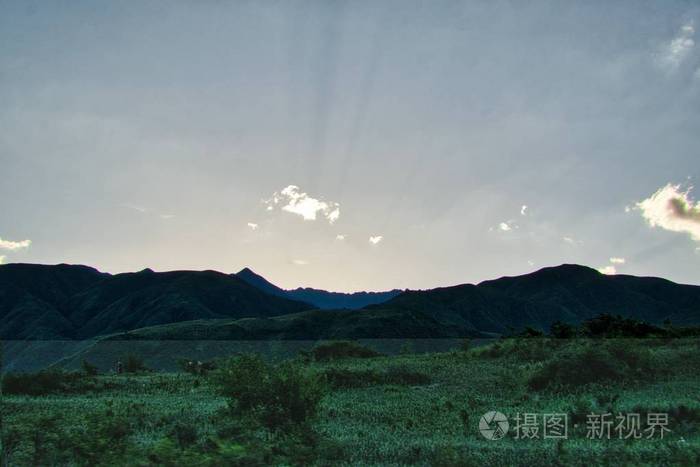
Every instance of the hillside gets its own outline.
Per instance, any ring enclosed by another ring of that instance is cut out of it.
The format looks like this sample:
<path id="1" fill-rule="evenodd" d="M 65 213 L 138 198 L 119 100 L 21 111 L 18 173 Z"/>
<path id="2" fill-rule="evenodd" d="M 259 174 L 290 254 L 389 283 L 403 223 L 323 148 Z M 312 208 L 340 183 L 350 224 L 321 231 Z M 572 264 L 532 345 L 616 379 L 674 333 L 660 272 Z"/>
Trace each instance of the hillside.
<path id="1" fill-rule="evenodd" d="M 147 270 L 136 273 L 109 275 L 84 266 L 48 266 L 12 264 L 0 266 L 0 337 L 7 339 L 83 339 L 132 331 L 121 339 L 227 339 L 246 340 L 356 338 L 432 338 L 499 335 L 529 327 L 546 330 L 556 321 L 577 323 L 602 313 L 616 314 L 656 324 L 669 320 L 678 325 L 700 325 L 700 287 L 676 284 L 663 279 L 628 276 L 607 276 L 585 266 L 569 265 L 547 268 L 525 275 L 423 291 L 406 291 L 385 302 L 358 310 L 340 309 L 321 311 L 308 304 L 282 297 L 273 285 L 256 275 L 258 283 L 251 285 L 252 270 L 247 281 L 236 276 L 210 271 L 178 271 L 159 273 Z"/>
<path id="2" fill-rule="evenodd" d="M 124 340 L 300 340 L 357 339 L 428 338 L 489 337 L 477 331 L 454 325 L 450 325 L 440 322 L 427 314 L 419 312 L 404 312 L 392 310 L 313 310 L 304 312 L 270 318 L 247 318 L 236 320 L 200 320 L 148 327 L 111 335 L 108 339 L 117 341 Z"/>
<path id="3" fill-rule="evenodd" d="M 110 276 L 90 267 L 61 264 L 54 266 L 27 264 L 0 265 L 0 337 L 7 339 L 58 339 L 70 336 L 74 331 L 74 326 L 68 317 L 69 311 L 68 302 L 73 295 L 98 284 Z"/>
<path id="4" fill-rule="evenodd" d="M 394 290 L 383 292 L 359 292 L 351 293 L 331 292 L 324 290 L 312 288 L 299 288 L 288 290 L 278 287 L 248 268 L 243 268 L 236 276 L 265 292 L 273 295 L 312 304 L 317 308 L 326 310 L 337 309 L 360 309 L 370 305 L 383 303 L 400 294 L 400 290 Z"/>
<path id="5" fill-rule="evenodd" d="M 248 317 L 266 317 L 294 313 L 312 308 L 307 304 L 269 295 L 235 277 L 213 271 L 177 271 L 161 273 L 145 270 L 140 272 L 111 275 L 83 266 L 60 265 L 56 266 L 10 264 L 0 266 L 0 337 L 6 339 L 44 339 L 85 338 L 148 326 L 200 319 L 232 319 Z"/>
<path id="6" fill-rule="evenodd" d="M 489 333 L 505 333 L 528 326 L 546 331 L 554 321 L 577 323 L 602 313 L 616 314 L 652 323 L 661 323 L 668 320 L 676 324 L 690 325 L 700 323 L 700 287 L 678 284 L 662 279 L 621 275 L 609 276 L 587 267 L 575 265 L 562 265 L 555 267 L 545 268 L 530 274 L 487 281 L 474 285 L 469 284 L 423 291 L 412 291 L 406 292 L 383 304 L 367 308 L 373 310 L 419 311 L 429 313 L 438 321 Z"/>

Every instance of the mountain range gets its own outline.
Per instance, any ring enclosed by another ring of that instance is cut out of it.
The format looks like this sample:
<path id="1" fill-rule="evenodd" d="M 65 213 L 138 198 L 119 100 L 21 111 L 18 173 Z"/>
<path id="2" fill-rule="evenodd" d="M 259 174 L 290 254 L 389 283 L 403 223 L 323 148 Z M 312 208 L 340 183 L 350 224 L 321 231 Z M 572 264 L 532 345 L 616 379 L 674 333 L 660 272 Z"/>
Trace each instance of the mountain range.
<path id="1" fill-rule="evenodd" d="M 201 319 L 235 319 L 249 317 L 266 317 L 293 313 L 310 309 L 312 305 L 282 298 L 265 293 L 234 276 L 213 271 L 179 271 L 156 273 L 149 269 L 138 272 L 110 275 L 85 266 L 61 265 L 8 264 L 0 266 L 0 339 L 81 339 L 123 331 L 157 325 Z"/>
<path id="2" fill-rule="evenodd" d="M 385 302 L 400 294 L 401 290 L 396 289 L 384 292 L 360 292 L 350 293 L 332 292 L 311 288 L 298 288 L 291 290 L 285 290 L 273 284 L 263 277 L 257 274 L 247 267 L 236 274 L 236 276 L 253 286 L 269 294 L 311 304 L 317 308 L 326 310 L 337 309 L 360 309 L 367 306 Z"/>
<path id="3" fill-rule="evenodd" d="M 620 275 L 607 276 L 585 266 L 567 265 L 545 268 L 530 274 L 450 287 L 416 291 L 345 294 L 313 289 L 283 290 L 247 268 L 236 274 L 226 274 L 214 271 L 188 271 L 154 272 L 148 269 L 136 273 L 108 274 L 86 266 L 66 265 L 0 264 L 0 338 L 14 340 L 85 339 L 98 337 L 123 340 L 142 339 L 227 339 L 250 340 L 289 339 L 491 337 L 529 327 L 545 330 L 556 321 L 577 323 L 602 313 L 616 314 L 653 323 L 672 322 L 679 325 L 700 325 L 700 287 L 677 284 L 663 279 Z"/>

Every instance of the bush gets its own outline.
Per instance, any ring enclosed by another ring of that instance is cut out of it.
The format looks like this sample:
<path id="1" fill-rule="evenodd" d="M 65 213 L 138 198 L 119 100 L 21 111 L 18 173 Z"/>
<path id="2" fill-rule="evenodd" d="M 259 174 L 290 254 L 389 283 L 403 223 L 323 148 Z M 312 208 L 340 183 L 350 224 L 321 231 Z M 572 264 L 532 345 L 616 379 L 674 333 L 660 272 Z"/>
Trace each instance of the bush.
<path id="1" fill-rule="evenodd" d="M 341 389 L 365 387 L 380 384 L 380 376 L 379 372 L 372 370 L 354 370 L 343 368 L 328 368 L 323 374 L 329 385 L 334 389 Z"/>
<path id="2" fill-rule="evenodd" d="M 505 357 L 512 358 L 519 361 L 544 361 L 551 357 L 557 350 L 566 345 L 566 341 L 548 338 L 531 338 L 517 337 L 515 338 L 506 338 L 484 347 L 476 350 L 478 356 L 489 358 L 498 358 Z"/>
<path id="3" fill-rule="evenodd" d="M 402 366 L 388 368 L 385 372 L 381 372 L 374 370 L 355 370 L 343 368 L 332 368 L 328 369 L 324 372 L 324 376 L 329 385 L 335 389 L 341 389 L 367 387 L 377 385 L 406 385 L 413 386 L 429 384 L 431 381 L 430 377 L 422 373 L 411 370 Z"/>
<path id="4" fill-rule="evenodd" d="M 619 315 L 602 314 L 598 316 L 585 321 L 581 326 L 581 331 L 584 336 L 593 337 L 634 337 L 638 338 L 656 336 L 663 336 L 668 334 L 667 330 L 649 324 L 644 322 L 627 318 L 623 318 Z"/>
<path id="5" fill-rule="evenodd" d="M 81 366 L 83 371 L 86 376 L 94 376 L 98 375 L 98 368 L 87 361 L 87 360 L 83 359 L 81 363 Z"/>
<path id="6" fill-rule="evenodd" d="M 134 354 L 128 354 L 124 360 L 123 371 L 126 373 L 136 373 L 147 372 L 151 371 L 145 364 L 142 358 Z"/>
<path id="7" fill-rule="evenodd" d="M 582 386 L 593 383 L 603 383 L 635 381 L 643 377 L 647 377 L 653 374 L 650 356 L 647 350 L 636 348 L 625 342 L 613 341 L 600 345 L 593 346 L 588 344 L 574 346 L 564 349 L 537 371 L 530 379 L 528 383 L 529 387 L 534 390 L 543 390 L 549 388 Z"/>
<path id="8" fill-rule="evenodd" d="M 426 374 L 414 371 L 404 366 L 394 366 L 387 369 L 383 376 L 383 380 L 384 384 L 405 385 L 415 386 L 422 385 L 426 385 L 431 383 L 431 378 Z"/>
<path id="9" fill-rule="evenodd" d="M 574 338 L 577 334 L 577 329 L 573 326 L 567 323 L 564 323 L 560 321 L 557 321 L 551 325 L 550 330 L 550 335 L 555 338 L 564 339 Z"/>
<path id="10" fill-rule="evenodd" d="M 170 429 L 169 437 L 173 439 L 177 444 L 178 447 L 183 448 L 188 448 L 196 444 L 198 440 L 198 431 L 196 426 L 190 423 L 178 422 Z"/>
<path id="11" fill-rule="evenodd" d="M 81 383 L 82 374 L 75 372 L 68 372 L 53 370 L 46 370 L 36 373 L 10 373 L 3 376 L 3 391 L 5 394 L 38 396 L 62 393 L 81 392 L 86 389 Z"/>
<path id="12" fill-rule="evenodd" d="M 310 351 L 305 353 L 306 356 L 315 361 L 327 361 L 345 358 L 371 358 L 384 355 L 374 350 L 352 341 L 337 341 L 319 344 Z"/>
<path id="13" fill-rule="evenodd" d="M 230 409 L 235 413 L 259 419 L 269 429 L 276 430 L 290 426 L 297 427 L 309 424 L 316 415 L 321 399 L 326 395 L 326 386 L 322 377 L 307 370 L 296 364 L 287 362 L 275 367 L 264 362 L 261 357 L 254 355 L 242 355 L 229 360 L 217 374 L 215 379 L 223 396 L 228 399 Z"/>

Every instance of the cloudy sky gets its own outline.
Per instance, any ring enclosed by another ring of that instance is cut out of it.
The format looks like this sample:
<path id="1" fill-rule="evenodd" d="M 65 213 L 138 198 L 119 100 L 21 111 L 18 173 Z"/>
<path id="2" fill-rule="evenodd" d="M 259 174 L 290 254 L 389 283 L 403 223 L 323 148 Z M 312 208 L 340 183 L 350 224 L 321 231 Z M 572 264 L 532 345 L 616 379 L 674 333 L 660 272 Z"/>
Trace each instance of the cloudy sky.
<path id="1" fill-rule="evenodd" d="M 586 264 L 606 272 L 661 276 L 680 282 L 700 284 L 700 186 L 694 188 L 700 174 L 700 8 L 695 1 L 566 2 L 432 1 L 125 1 L 4 1 L 0 3 L 0 256 L 3 262 L 84 263 L 106 271 L 209 269 L 233 272 L 247 265 L 284 287 L 306 285 L 341 290 L 434 287 L 516 274 L 566 262 Z"/>

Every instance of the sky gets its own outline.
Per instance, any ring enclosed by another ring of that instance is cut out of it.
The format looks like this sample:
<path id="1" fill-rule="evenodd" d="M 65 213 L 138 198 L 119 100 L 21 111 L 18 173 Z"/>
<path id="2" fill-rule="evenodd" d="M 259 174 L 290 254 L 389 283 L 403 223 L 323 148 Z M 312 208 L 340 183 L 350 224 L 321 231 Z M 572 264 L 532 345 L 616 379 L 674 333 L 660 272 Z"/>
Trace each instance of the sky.
<path id="1" fill-rule="evenodd" d="M 607 273 L 659 276 L 683 283 L 700 284 L 700 120 L 700 5 L 692 1 L 384 1 L 56 1 L 0 1 L 0 262 L 84 263 L 112 273 L 139 270 L 210 269 L 233 273 L 247 266 L 283 287 L 310 286 L 340 291 L 431 288 L 524 273 L 563 263 L 585 264 Z"/>

